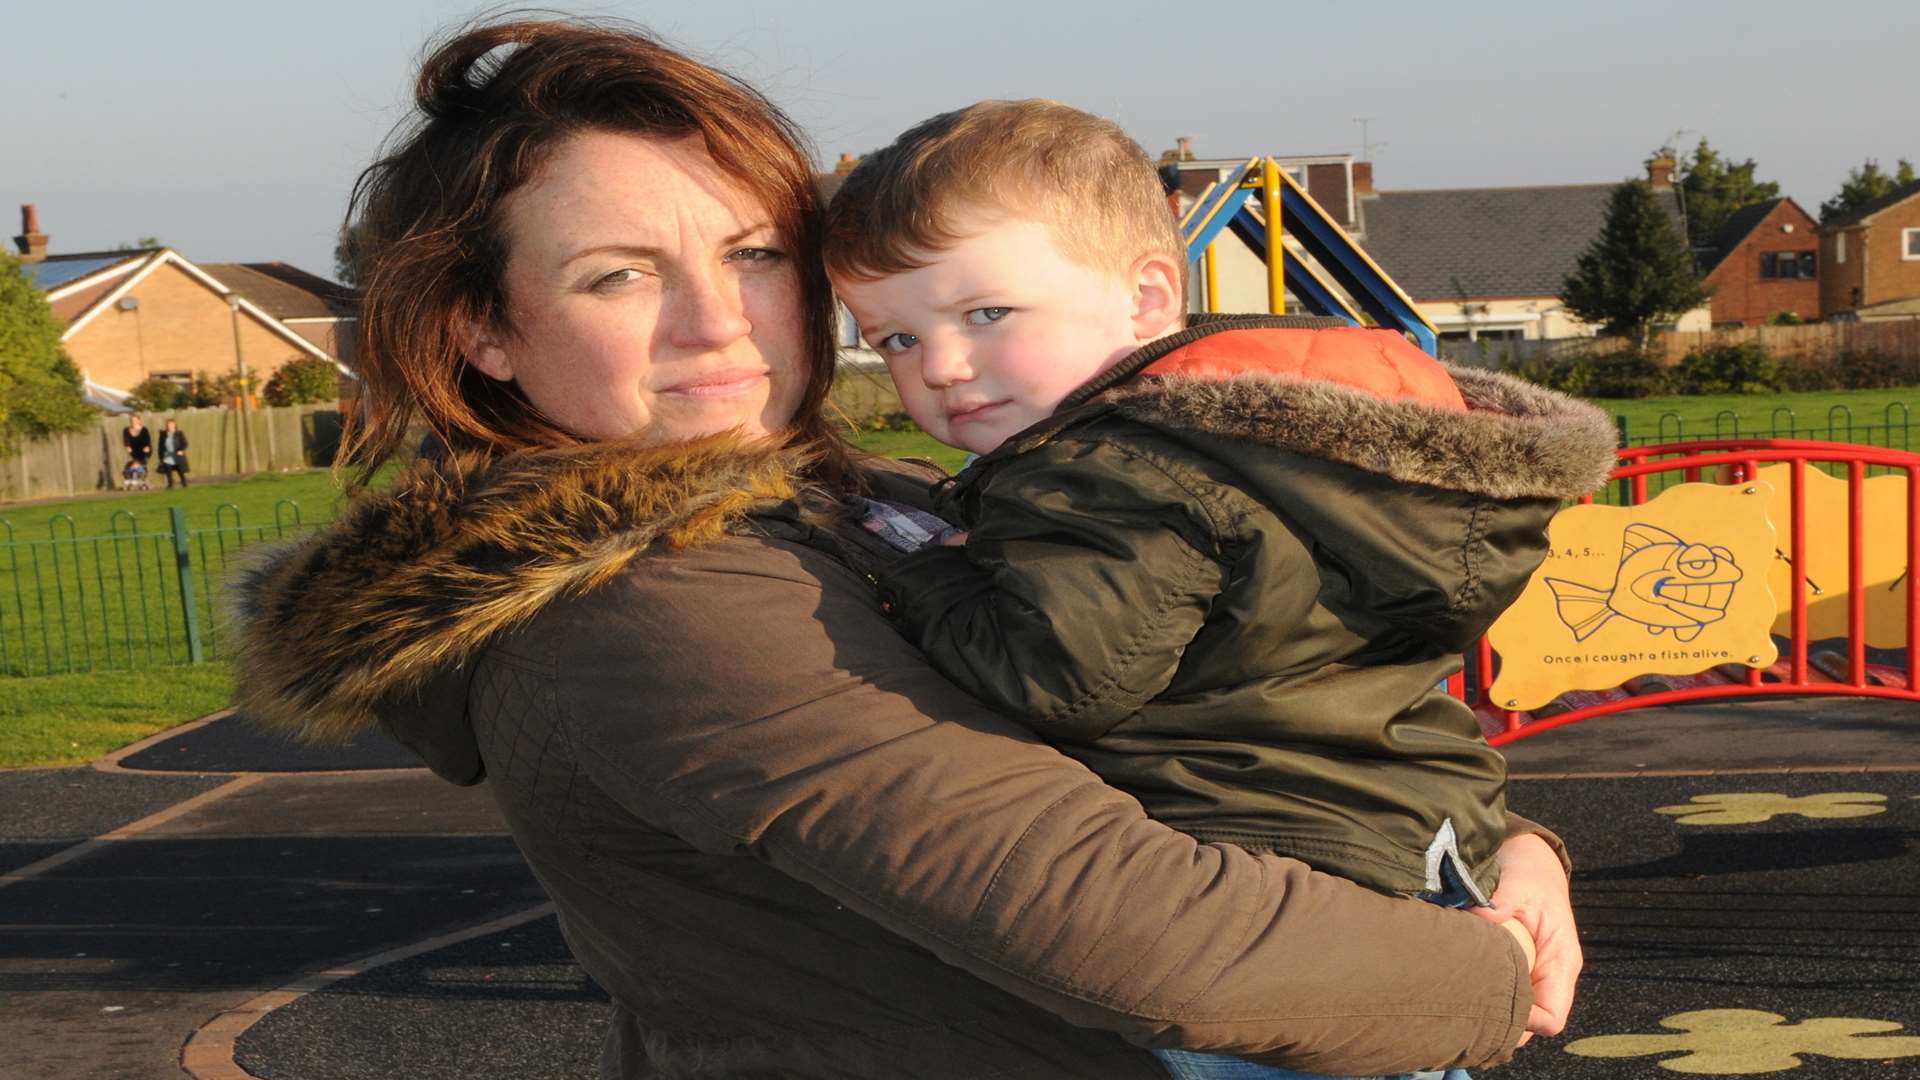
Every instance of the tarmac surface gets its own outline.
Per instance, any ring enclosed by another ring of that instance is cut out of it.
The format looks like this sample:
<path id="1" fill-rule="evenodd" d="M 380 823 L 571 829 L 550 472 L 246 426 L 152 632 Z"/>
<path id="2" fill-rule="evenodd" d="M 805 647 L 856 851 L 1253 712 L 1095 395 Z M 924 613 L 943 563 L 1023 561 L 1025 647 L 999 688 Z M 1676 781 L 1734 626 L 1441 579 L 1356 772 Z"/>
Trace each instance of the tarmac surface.
<path id="1" fill-rule="evenodd" d="M 37 1079 L 342 1080 L 487 1076 L 535 1079 L 592 1078 L 607 999 L 569 959 L 555 922 L 484 789 L 455 789 L 413 765 L 403 748 L 378 738 L 333 752 L 283 743 L 229 717 L 185 727 L 87 767 L 0 772 L 0 1075 Z M 1512 1065 L 1479 1073 L 1483 1080 L 1714 1075 L 1920 1079 L 1920 705 L 1824 697 L 1657 709 L 1593 719 L 1511 744 L 1511 805 L 1561 831 L 1578 861 L 1574 890 L 1588 962 L 1571 1030 L 1527 1047 Z"/>

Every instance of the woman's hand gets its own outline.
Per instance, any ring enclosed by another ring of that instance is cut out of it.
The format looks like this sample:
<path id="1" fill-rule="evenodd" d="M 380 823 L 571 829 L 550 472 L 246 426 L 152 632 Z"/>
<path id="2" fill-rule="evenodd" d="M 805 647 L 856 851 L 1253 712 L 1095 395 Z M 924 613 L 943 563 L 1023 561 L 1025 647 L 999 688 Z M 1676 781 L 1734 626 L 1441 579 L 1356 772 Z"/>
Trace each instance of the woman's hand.
<path id="1" fill-rule="evenodd" d="M 1496 924 L 1516 919 L 1531 934 L 1537 953 L 1531 977 L 1534 1000 L 1527 1026 L 1528 1033 L 1554 1035 L 1565 1028 L 1583 958 L 1569 897 L 1567 878 L 1553 849 L 1537 836 L 1525 835 L 1506 840 L 1496 855 L 1502 873 L 1490 907 L 1468 909 Z"/>

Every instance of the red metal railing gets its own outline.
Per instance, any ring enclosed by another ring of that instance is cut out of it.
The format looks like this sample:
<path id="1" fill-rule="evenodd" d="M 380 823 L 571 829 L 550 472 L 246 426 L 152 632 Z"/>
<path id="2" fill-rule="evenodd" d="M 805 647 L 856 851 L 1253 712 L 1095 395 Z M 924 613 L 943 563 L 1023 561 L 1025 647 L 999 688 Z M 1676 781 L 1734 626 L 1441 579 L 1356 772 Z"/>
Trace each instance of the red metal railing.
<path id="1" fill-rule="evenodd" d="M 1474 706 L 1491 744 L 1498 745 L 1597 716 L 1675 702 L 1771 695 L 1826 694 L 1920 700 L 1920 588 L 1909 577 L 1905 613 L 1904 668 L 1868 664 L 1864 564 L 1864 484 L 1869 466 L 1880 466 L 1906 475 L 1906 565 L 1909 576 L 1920 563 L 1920 454 L 1867 446 L 1801 440 L 1727 439 L 1622 449 L 1612 480 L 1626 482 L 1629 506 L 1646 501 L 1648 476 L 1677 472 L 1693 483 L 1710 476 L 1728 483 L 1743 483 L 1755 477 L 1763 464 L 1787 464 L 1791 470 L 1786 545 L 1791 568 L 1789 633 L 1778 662 L 1766 670 L 1729 671 L 1731 664 L 1699 675 L 1634 679 L 1615 691 L 1575 691 L 1532 713 L 1495 708 L 1486 692 L 1498 670 L 1495 652 L 1484 637 L 1476 646 L 1469 669 L 1449 680 L 1448 690 Z M 1806 537 L 1806 472 L 1809 465 L 1844 465 L 1848 487 L 1848 603 L 1844 671 L 1833 672 L 1810 660 L 1807 620 Z"/>

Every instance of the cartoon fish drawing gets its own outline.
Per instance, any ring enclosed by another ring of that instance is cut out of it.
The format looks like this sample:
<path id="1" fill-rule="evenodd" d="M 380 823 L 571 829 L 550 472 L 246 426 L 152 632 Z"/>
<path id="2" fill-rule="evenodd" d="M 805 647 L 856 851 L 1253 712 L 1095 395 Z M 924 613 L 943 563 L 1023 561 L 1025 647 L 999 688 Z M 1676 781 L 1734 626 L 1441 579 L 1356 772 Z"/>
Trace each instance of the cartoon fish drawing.
<path id="1" fill-rule="evenodd" d="M 1611 588 L 1600 588 L 1556 577 L 1544 579 L 1555 596 L 1558 617 L 1573 631 L 1576 641 L 1584 641 L 1616 615 L 1642 624 L 1652 636 L 1671 629 L 1676 640 L 1687 643 L 1698 636 L 1706 624 L 1724 618 L 1736 585 L 1744 577 L 1731 552 L 1724 547 L 1692 544 L 1660 528 L 1638 523 L 1627 526 L 1622 539 L 1623 556 Z"/>

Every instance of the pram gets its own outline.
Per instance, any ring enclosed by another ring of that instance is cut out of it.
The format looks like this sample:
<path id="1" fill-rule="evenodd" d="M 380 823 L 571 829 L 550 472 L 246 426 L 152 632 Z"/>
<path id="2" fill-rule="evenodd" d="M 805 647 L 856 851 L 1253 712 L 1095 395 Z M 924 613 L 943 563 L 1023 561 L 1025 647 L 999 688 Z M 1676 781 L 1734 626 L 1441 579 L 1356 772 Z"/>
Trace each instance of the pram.
<path id="1" fill-rule="evenodd" d="M 122 475 L 122 490 L 150 490 L 148 479 L 148 470 L 144 464 L 136 460 L 129 460 L 123 468 Z"/>

